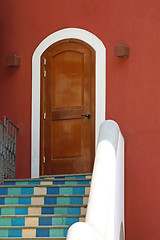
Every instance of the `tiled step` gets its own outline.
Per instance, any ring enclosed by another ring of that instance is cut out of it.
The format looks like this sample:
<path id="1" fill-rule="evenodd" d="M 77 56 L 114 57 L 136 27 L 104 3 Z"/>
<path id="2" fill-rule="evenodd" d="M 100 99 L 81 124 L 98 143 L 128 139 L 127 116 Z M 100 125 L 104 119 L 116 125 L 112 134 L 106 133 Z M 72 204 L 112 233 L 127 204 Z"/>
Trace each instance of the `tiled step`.
<path id="1" fill-rule="evenodd" d="M 0 195 L 45 195 L 45 194 L 49 195 L 60 194 L 60 195 L 67 194 L 77 195 L 82 194 L 89 194 L 89 185 L 59 185 L 45 186 L 39 185 L 41 186 L 26 185 L 20 186 L 16 185 L 10 186 L 6 186 L 2 185 L 4 186 L 0 186 Z"/>
<path id="2" fill-rule="evenodd" d="M 0 227 L 9 226 L 24 226 L 28 227 L 33 226 L 65 226 L 63 225 L 69 226 L 76 222 L 84 222 L 85 218 L 85 215 L 45 215 L 37 215 L 31 216 L 25 215 L 23 216 L 0 216 Z"/>
<path id="3" fill-rule="evenodd" d="M 75 176 L 69 175 L 63 176 L 59 175 L 61 176 L 51 176 L 48 178 L 45 177 L 45 176 L 38 179 L 27 179 L 7 180 L 4 183 L 4 185 L 14 185 L 12 186 L 18 185 L 16 186 L 23 185 L 58 185 L 56 184 L 63 185 L 87 185 L 89 184 L 91 179 L 91 175 L 79 175 Z"/>
<path id="4" fill-rule="evenodd" d="M 15 238 L 9 237 L 10 238 L 3 237 L 5 238 L 1 237 L 0 238 L 2 240 L 7 240 L 5 239 L 14 240 L 66 240 L 66 237 L 41 237 L 43 238 L 39 237 L 23 237 L 25 238 L 21 237 L 20 238 L 18 237 L 13 237 Z"/>
<path id="5" fill-rule="evenodd" d="M 65 240 L 69 226 L 76 222 L 85 220 L 86 210 L 90 188 L 91 174 L 79 174 L 77 175 L 70 175 L 48 176 L 49 177 L 43 176 L 37 179 L 29 179 L 9 180 L 5 181 L 4 185 L 0 187 L 0 239 L 5 239 L 16 240 L 20 239 L 31 240 L 39 239 Z"/>
<path id="6" fill-rule="evenodd" d="M 57 179 L 53 180 L 47 179 L 43 179 L 41 180 L 33 180 L 27 181 L 29 180 L 25 181 L 21 180 L 17 181 L 10 181 L 4 182 L 5 187 L 7 185 L 15 186 L 24 185 L 88 185 L 90 183 L 90 179 L 79 179 L 81 180 L 75 179 Z"/>
<path id="7" fill-rule="evenodd" d="M 0 216 L 7 215 L 33 215 L 47 214 L 52 214 L 75 215 L 85 215 L 86 213 L 86 209 L 87 205 L 47 205 L 43 206 L 37 205 L 11 205 L 1 205 L 0 208 Z"/>
<path id="8" fill-rule="evenodd" d="M 49 226 L 25 227 L 21 227 L 17 226 L 19 227 L 0 227 L 0 238 L 4 238 L 17 237 L 66 237 L 69 226 Z"/>
<path id="9" fill-rule="evenodd" d="M 43 238 L 39 237 L 23 237 L 25 238 L 21 237 L 20 238 L 18 237 L 13 237 L 15 238 L 10 237 L 9 240 L 66 240 L 66 238 L 64 237 L 60 238 L 62 237 L 41 237 Z M 5 238 L 1 237 L 0 239 L 1 239 L 4 240 L 2 239 L 6 240 L 6 236 Z"/>
<path id="10" fill-rule="evenodd" d="M 88 200 L 88 195 L 1 195 L 0 198 L 0 205 L 27 205 L 52 205 L 54 204 L 63 205 L 74 204 L 72 205 L 79 204 L 87 204 Z"/>
<path id="11" fill-rule="evenodd" d="M 91 173 L 83 173 L 79 174 L 69 174 L 55 175 L 48 175 L 40 176 L 40 179 L 46 179 L 44 178 L 51 179 L 49 178 L 60 179 L 90 179 L 92 175 Z"/>

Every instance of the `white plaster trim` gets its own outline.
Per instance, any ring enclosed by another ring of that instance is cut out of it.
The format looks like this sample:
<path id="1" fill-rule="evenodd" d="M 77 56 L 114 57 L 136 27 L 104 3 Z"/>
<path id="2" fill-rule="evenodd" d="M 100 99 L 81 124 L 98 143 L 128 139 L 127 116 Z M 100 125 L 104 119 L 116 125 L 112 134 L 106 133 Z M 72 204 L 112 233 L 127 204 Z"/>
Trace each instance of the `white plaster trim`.
<path id="1" fill-rule="evenodd" d="M 31 178 L 39 177 L 39 169 L 40 163 L 39 165 L 40 153 L 40 68 L 40 60 L 41 56 L 46 49 L 51 45 L 58 41 L 69 38 L 73 38 L 81 40 L 87 43 L 95 50 L 96 54 L 96 104 L 95 109 L 96 107 L 95 120 L 95 137 L 96 141 L 95 145 L 96 147 L 100 124 L 105 120 L 106 92 L 106 50 L 104 45 L 100 39 L 99 39 L 93 34 L 85 30 L 80 29 L 76 28 L 67 28 L 56 32 L 50 35 L 42 41 L 36 49 L 33 55 L 32 60 L 32 108 L 31 139 Z"/>

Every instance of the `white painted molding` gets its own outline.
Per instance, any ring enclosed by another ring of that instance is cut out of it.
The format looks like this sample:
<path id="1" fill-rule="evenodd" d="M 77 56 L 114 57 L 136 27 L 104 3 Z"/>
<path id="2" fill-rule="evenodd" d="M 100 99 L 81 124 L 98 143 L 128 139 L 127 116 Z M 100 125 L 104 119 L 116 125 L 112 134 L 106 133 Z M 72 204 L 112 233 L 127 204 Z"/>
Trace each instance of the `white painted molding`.
<path id="1" fill-rule="evenodd" d="M 101 123 L 105 120 L 106 100 L 106 49 L 104 45 L 100 39 L 99 39 L 93 34 L 85 30 L 80 29 L 76 28 L 67 28 L 56 32 L 50 35 L 42 41 L 36 49 L 33 55 L 32 60 L 32 111 L 31 134 L 31 178 L 39 177 L 39 173 L 40 145 L 40 66 L 40 60 L 41 56 L 46 49 L 53 44 L 58 41 L 69 38 L 73 38 L 81 40 L 85 42 L 91 46 L 95 50 L 96 56 L 96 102 L 95 107 L 96 105 L 95 122 L 95 137 L 96 141 L 95 145 L 96 147 L 99 128 Z"/>
<path id="2" fill-rule="evenodd" d="M 121 239 L 120 234 L 121 226 L 123 226 L 123 240 L 125 240 L 125 230 L 124 207 L 124 163 L 125 165 L 124 156 L 125 148 L 124 139 L 122 134 L 118 125 L 115 121 L 111 120 L 107 120 L 102 123 L 100 128 L 99 135 L 98 145 L 96 150 L 96 154 L 93 171 L 89 197 L 87 207 L 86 217 L 84 223 L 78 222 L 72 225 L 69 229 L 67 233 L 67 240 L 116 240 Z"/>
<path id="3" fill-rule="evenodd" d="M 111 120 L 107 120 L 102 123 L 100 128 L 99 135 L 98 143 L 94 165 L 91 184 L 89 197 L 87 209 L 85 222 L 89 224 L 93 228 L 95 232 L 101 236 L 106 240 L 118 240 L 119 238 L 121 223 L 122 222 L 125 227 L 124 218 L 124 139 L 122 134 L 118 125 L 115 121 Z"/>

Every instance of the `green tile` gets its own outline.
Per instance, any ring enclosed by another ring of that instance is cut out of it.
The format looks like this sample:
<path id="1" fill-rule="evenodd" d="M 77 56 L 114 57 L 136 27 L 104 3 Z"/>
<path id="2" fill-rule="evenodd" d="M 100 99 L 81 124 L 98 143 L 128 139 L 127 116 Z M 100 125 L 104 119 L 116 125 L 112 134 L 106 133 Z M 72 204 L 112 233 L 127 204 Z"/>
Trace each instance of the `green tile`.
<path id="1" fill-rule="evenodd" d="M 62 214 L 67 215 L 68 213 L 68 208 L 66 207 L 56 207 L 54 210 L 54 214 Z"/>
<path id="2" fill-rule="evenodd" d="M 8 195 L 20 195 L 21 193 L 21 188 L 16 188 L 12 187 L 14 188 L 8 188 Z"/>
<path id="3" fill-rule="evenodd" d="M 8 230 L 6 229 L 0 229 L 0 237 L 8 237 Z"/>
<path id="4" fill-rule="evenodd" d="M 50 237 L 63 237 L 64 235 L 64 230 L 62 229 L 50 229 Z"/>
<path id="5" fill-rule="evenodd" d="M 11 226 L 11 218 L 0 218 L 0 226 Z"/>
<path id="6" fill-rule="evenodd" d="M 1 215 L 15 215 L 15 208 L 14 208 L 8 207 L 10 208 L 1 208 Z"/>
<path id="7" fill-rule="evenodd" d="M 58 226 L 64 226 L 66 221 L 66 218 L 64 217 L 56 217 L 52 218 L 52 225 L 56 226 L 60 225 Z"/>
<path id="8" fill-rule="evenodd" d="M 20 181 L 16 182 L 16 185 L 28 185 L 28 182 L 24 181 Z"/>
<path id="9" fill-rule="evenodd" d="M 66 181 L 65 184 L 68 185 L 77 185 L 77 181 Z"/>
<path id="10" fill-rule="evenodd" d="M 68 197 L 57 197 L 57 204 L 60 205 L 65 205 L 70 204 L 70 198 Z"/>
<path id="11" fill-rule="evenodd" d="M 13 197 L 7 198 L 6 196 L 5 200 L 5 204 L 8 205 L 14 205 L 18 204 L 18 198 L 17 197 Z"/>
<path id="12" fill-rule="evenodd" d="M 60 190 L 60 194 L 72 194 L 73 190 L 73 188 L 71 187 L 60 187 L 59 192 Z"/>
<path id="13" fill-rule="evenodd" d="M 69 179 L 75 179 L 75 176 L 66 176 L 65 178 L 66 180 Z"/>

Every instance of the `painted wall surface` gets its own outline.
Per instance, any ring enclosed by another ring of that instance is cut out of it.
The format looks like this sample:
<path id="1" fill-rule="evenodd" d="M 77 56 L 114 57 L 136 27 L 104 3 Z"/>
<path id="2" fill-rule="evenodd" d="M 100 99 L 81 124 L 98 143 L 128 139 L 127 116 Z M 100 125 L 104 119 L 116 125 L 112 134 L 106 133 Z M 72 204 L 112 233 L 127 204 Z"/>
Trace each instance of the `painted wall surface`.
<path id="1" fill-rule="evenodd" d="M 31 135 L 31 66 L 32 54 L 41 41 L 49 35 L 58 30 L 71 27 L 81 28 L 91 32 L 103 41 L 107 49 L 107 118 L 115 120 L 120 126 L 126 141 L 126 239 L 133 240 L 154 240 L 160 239 L 159 223 L 160 221 L 160 189 L 159 191 L 160 179 L 159 175 L 160 167 L 160 89 L 160 60 L 159 56 L 160 48 L 160 2 L 157 0 L 148 1 L 148 0 L 121 1 L 115 0 L 82 0 L 78 1 L 72 0 L 61 0 L 57 1 L 53 0 L 0 0 L 0 17 L 0 64 L 0 116 L 6 115 L 19 127 L 18 138 L 17 167 L 17 177 L 20 178 L 30 177 Z M 116 44 L 128 44 L 130 48 L 130 57 L 126 59 L 120 59 L 114 56 L 114 48 Z M 8 54 L 16 54 L 21 56 L 21 68 L 6 68 L 5 59 Z"/>

